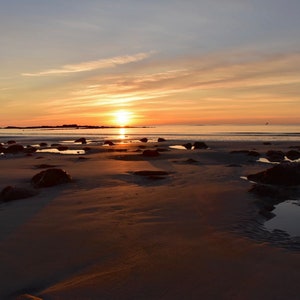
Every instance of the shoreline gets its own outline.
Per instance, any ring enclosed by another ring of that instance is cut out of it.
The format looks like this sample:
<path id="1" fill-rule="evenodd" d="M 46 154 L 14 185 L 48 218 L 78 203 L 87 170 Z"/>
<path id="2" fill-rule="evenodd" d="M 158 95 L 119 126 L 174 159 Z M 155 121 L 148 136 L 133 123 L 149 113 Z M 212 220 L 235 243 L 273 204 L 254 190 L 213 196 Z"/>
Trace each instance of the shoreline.
<path id="1" fill-rule="evenodd" d="M 261 142 L 206 142 L 210 149 L 188 150 L 169 149 L 174 142 L 166 141 L 161 143 L 137 142 L 109 146 L 73 144 L 71 148 L 80 149 L 85 146 L 92 148 L 83 155 L 65 155 L 46 153 L 19 154 L 0 157 L 1 170 L 0 189 L 8 185 L 27 187 L 33 175 L 41 171 L 36 165 L 47 164 L 66 170 L 72 176 L 72 182 L 54 187 L 39 189 L 39 193 L 33 197 L 0 204 L 0 266 L 2 270 L 0 296 L 13 299 L 22 294 L 28 294 L 47 299 L 100 299 L 175 299 L 204 297 L 204 299 L 276 299 L 284 296 L 289 299 L 297 299 L 300 290 L 293 282 L 300 276 L 299 241 L 289 244 L 285 235 L 266 233 L 259 220 L 258 209 L 255 204 L 257 197 L 248 192 L 252 184 L 240 177 L 266 169 L 271 165 L 257 162 L 257 158 L 231 151 L 254 150 L 263 154 L 270 149 L 286 151 L 292 147 L 300 147 L 300 142 L 276 142 L 266 145 Z M 145 149 L 157 150 L 161 148 L 158 157 L 146 157 L 142 154 Z M 282 282 L 282 273 L 289 274 L 289 280 Z M 274 286 L 283 285 L 281 291 L 275 291 Z M 140 171 L 147 171 L 146 176 L 140 175 Z"/>

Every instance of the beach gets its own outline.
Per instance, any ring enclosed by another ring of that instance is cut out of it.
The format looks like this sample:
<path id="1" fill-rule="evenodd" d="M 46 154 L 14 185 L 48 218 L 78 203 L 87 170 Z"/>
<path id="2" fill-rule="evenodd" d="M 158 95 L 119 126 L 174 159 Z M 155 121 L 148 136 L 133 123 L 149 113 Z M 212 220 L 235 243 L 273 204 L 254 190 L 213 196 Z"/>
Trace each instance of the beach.
<path id="1" fill-rule="evenodd" d="M 69 183 L 37 189 L 37 194 L 29 198 L 0 203 L 0 299 L 271 299 L 299 299 L 300 253 L 295 240 L 281 238 L 265 231 L 259 209 L 255 203 L 258 196 L 248 191 L 253 184 L 242 177 L 270 168 L 270 164 L 258 162 L 256 157 L 244 151 L 256 151 L 264 155 L 269 149 L 285 151 L 300 146 L 300 141 L 263 143 L 259 141 L 208 141 L 208 149 L 178 149 L 167 140 L 160 142 L 143 142 L 137 141 L 109 146 L 91 145 L 84 155 L 67 155 L 43 152 L 24 154 L 1 155 L 0 189 L 10 186 L 29 187 L 31 178 L 42 170 L 41 165 L 65 170 L 73 178 Z M 157 155 L 143 156 L 144 150 L 157 151 Z M 84 145 L 77 144 L 72 146 L 76 151 L 83 149 Z"/>

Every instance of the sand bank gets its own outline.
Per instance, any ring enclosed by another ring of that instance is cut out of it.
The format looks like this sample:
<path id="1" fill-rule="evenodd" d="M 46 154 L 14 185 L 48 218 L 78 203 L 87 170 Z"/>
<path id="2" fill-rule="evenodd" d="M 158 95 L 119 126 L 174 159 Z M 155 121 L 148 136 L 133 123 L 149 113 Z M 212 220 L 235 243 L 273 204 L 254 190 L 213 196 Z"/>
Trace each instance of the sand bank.
<path id="1" fill-rule="evenodd" d="M 295 144 L 281 142 L 270 146 L 259 142 L 211 142 L 207 150 L 170 150 L 168 141 L 158 145 L 168 151 L 161 151 L 158 157 L 144 157 L 138 144 L 133 143 L 109 147 L 95 146 L 81 159 L 76 155 L 64 155 L 45 153 L 35 153 L 30 156 L 13 155 L 0 158 L 0 188 L 10 185 L 27 186 L 32 176 L 38 172 L 36 164 L 50 164 L 65 169 L 72 177 L 72 183 L 41 189 L 35 197 L 0 204 L 0 299 L 16 299 L 21 295 L 26 294 L 45 299 L 298 299 L 300 292 L 298 281 L 300 274 L 300 257 L 298 252 L 284 247 L 274 239 L 265 239 L 259 222 L 258 209 L 255 204 L 256 197 L 248 191 L 252 184 L 240 177 L 265 169 L 267 164 L 257 163 L 257 158 L 241 154 L 231 154 L 231 150 L 253 150 L 264 153 L 271 148 L 285 151 Z M 156 178 L 140 175 L 137 171 L 164 171 Z M 157 143 L 143 145 L 148 149 L 156 149 Z"/>

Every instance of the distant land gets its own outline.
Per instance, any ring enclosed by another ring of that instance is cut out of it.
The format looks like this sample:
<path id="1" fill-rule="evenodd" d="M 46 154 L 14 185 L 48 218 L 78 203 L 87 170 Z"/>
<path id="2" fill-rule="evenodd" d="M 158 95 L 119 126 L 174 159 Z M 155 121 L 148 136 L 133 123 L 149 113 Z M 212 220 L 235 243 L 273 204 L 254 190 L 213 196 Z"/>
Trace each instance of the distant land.
<path id="1" fill-rule="evenodd" d="M 10 126 L 2 127 L 2 129 L 97 129 L 116 128 L 148 128 L 148 126 L 101 126 L 87 125 L 67 124 L 63 124 L 65 125 L 50 126 L 52 125 L 34 126 Z"/>

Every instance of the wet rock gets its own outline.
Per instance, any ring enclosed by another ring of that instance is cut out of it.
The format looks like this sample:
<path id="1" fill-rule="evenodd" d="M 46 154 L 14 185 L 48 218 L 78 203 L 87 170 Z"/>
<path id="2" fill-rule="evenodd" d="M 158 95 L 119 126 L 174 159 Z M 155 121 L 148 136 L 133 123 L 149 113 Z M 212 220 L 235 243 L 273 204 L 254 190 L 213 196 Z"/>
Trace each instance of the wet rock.
<path id="1" fill-rule="evenodd" d="M 148 157 L 156 157 L 160 155 L 160 153 L 156 150 L 144 150 L 142 154 L 143 156 Z"/>
<path id="2" fill-rule="evenodd" d="M 65 171 L 61 169 L 54 168 L 52 169 L 48 169 L 39 173 L 32 177 L 31 182 L 32 185 L 37 188 L 48 187 L 66 183 L 71 182 L 71 176 Z"/>
<path id="3" fill-rule="evenodd" d="M 75 143 L 79 143 L 86 144 L 87 142 L 85 138 L 83 137 L 78 139 L 77 140 L 76 138 Z"/>
<path id="4" fill-rule="evenodd" d="M 13 144 L 11 145 L 4 150 L 4 153 L 16 154 L 17 153 L 22 152 L 24 151 L 24 147 L 21 145 L 17 144 Z"/>
<path id="5" fill-rule="evenodd" d="M 24 153 L 31 154 L 31 153 L 35 153 L 37 150 L 37 148 L 29 145 L 24 149 Z"/>
<path id="6" fill-rule="evenodd" d="M 206 143 L 204 142 L 197 141 L 196 143 L 195 141 L 193 145 L 194 149 L 207 149 L 208 147 Z"/>
<path id="7" fill-rule="evenodd" d="M 167 140 L 163 138 L 158 138 L 158 142 L 165 142 Z"/>
<path id="8" fill-rule="evenodd" d="M 268 160 L 272 162 L 280 162 L 284 160 L 285 156 L 285 155 L 282 151 L 270 150 L 268 151 L 267 151 L 266 155 Z"/>
<path id="9" fill-rule="evenodd" d="M 38 145 L 41 147 L 47 147 L 49 145 L 45 142 L 43 142 Z"/>
<path id="10" fill-rule="evenodd" d="M 147 138 L 143 138 L 141 139 L 140 140 L 140 141 L 145 143 L 149 141 L 148 140 Z"/>
<path id="11" fill-rule="evenodd" d="M 300 159 L 300 152 L 296 150 L 291 150 L 286 153 L 286 157 L 291 160 L 295 160 Z"/>
<path id="12" fill-rule="evenodd" d="M 1 191 L 0 196 L 0 200 L 4 202 L 28 198 L 36 195 L 38 191 L 34 190 L 25 188 L 18 187 L 8 186 Z"/>
<path id="13" fill-rule="evenodd" d="M 191 144 L 193 143 L 186 143 L 181 146 L 184 146 L 186 149 L 191 150 L 193 145 Z"/>
<path id="14" fill-rule="evenodd" d="M 275 166 L 271 168 L 264 171 L 253 174 L 247 176 L 248 180 L 260 183 L 267 184 L 276 185 L 289 186 L 300 185 L 300 163 L 284 163 Z"/>

